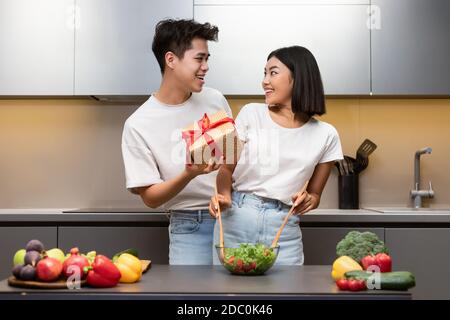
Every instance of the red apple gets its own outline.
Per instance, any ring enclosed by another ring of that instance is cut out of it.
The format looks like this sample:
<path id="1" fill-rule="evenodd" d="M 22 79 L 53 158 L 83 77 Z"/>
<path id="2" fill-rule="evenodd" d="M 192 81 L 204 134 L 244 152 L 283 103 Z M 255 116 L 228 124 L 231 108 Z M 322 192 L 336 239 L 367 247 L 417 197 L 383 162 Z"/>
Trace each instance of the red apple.
<path id="1" fill-rule="evenodd" d="M 36 275 L 39 280 L 48 282 L 57 280 L 60 276 L 62 272 L 63 267 L 62 263 L 58 260 L 54 258 L 49 257 L 45 257 L 45 258 L 39 261 L 36 267 Z"/>

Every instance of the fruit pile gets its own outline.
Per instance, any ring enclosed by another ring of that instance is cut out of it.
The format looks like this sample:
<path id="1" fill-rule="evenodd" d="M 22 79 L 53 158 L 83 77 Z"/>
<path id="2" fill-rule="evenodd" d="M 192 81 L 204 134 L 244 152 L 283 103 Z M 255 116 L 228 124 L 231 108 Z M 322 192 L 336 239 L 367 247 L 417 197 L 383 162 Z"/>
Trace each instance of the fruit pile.
<path id="1" fill-rule="evenodd" d="M 142 264 L 135 249 L 129 249 L 121 252 L 115 255 L 112 262 L 108 257 L 101 255 L 97 255 L 95 251 L 91 251 L 85 255 L 80 253 L 78 248 L 72 248 L 66 256 L 60 248 L 54 248 L 46 251 L 42 242 L 38 240 L 32 240 L 27 243 L 25 248 L 17 251 L 14 256 L 12 273 L 16 279 L 29 281 L 52 282 L 66 279 L 71 280 L 85 280 L 90 285 L 94 287 L 112 287 L 116 285 L 120 282 L 127 283 L 131 283 L 139 281 L 142 275 Z"/>
<path id="2" fill-rule="evenodd" d="M 22 280 L 32 280 L 37 279 L 41 281 L 53 281 L 59 278 L 63 267 L 64 252 L 56 248 L 46 252 L 44 249 L 44 245 L 38 240 L 32 240 L 27 243 L 26 248 L 18 251 L 14 256 L 14 266 L 12 272 L 15 277 Z"/>

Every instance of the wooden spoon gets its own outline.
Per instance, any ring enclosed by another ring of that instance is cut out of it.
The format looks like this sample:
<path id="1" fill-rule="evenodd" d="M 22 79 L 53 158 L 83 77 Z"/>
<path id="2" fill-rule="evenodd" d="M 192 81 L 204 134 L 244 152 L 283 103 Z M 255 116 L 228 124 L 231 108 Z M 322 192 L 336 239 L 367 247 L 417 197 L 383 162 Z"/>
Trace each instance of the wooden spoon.
<path id="1" fill-rule="evenodd" d="M 215 184 L 215 203 L 218 215 L 219 227 L 219 246 L 221 247 L 219 259 L 223 262 L 224 260 L 224 240 L 222 223 L 220 206 L 218 198 L 217 186 Z"/>
<path id="2" fill-rule="evenodd" d="M 292 214 L 296 206 L 294 202 L 278 231 L 272 243 L 271 247 L 273 248 L 277 246 L 278 242 L 278 241 L 285 226 L 288 221 L 289 218 Z M 309 181 L 310 180 L 307 180 L 304 185 L 299 192 L 299 197 L 306 191 Z"/>

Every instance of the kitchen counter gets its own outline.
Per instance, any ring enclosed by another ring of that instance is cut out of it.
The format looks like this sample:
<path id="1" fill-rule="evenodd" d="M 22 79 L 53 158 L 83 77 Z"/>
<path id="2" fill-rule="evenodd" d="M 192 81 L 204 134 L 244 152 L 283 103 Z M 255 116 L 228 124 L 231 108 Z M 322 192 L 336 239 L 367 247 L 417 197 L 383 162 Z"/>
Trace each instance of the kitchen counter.
<path id="1" fill-rule="evenodd" d="M 150 226 L 167 226 L 168 222 L 167 213 L 155 210 L 145 209 L 123 209 L 102 208 L 98 209 L 0 209 L 0 224 L 12 225 L 21 225 L 25 224 L 40 225 L 74 225 L 79 223 L 100 224 L 142 224 Z M 316 209 L 301 217 L 301 226 L 331 226 L 342 225 L 351 226 L 355 225 L 362 226 L 366 225 L 375 226 L 393 226 L 401 224 L 430 226 L 435 225 L 445 225 L 450 226 L 450 214 L 442 214 L 431 212 L 421 214 L 415 213 L 382 213 L 364 209 L 354 210 L 326 209 Z"/>
<path id="2" fill-rule="evenodd" d="M 140 282 L 133 284 L 120 284 L 116 287 L 107 289 L 83 288 L 76 290 L 61 289 L 57 290 L 39 289 L 26 289 L 10 287 L 6 280 L 0 281 L 0 299 L 75 299 L 174 299 L 183 300 L 196 299 L 257 299 L 261 300 L 270 299 L 406 299 L 411 299 L 411 293 L 406 291 L 394 291 L 372 290 L 357 292 L 339 291 L 330 277 L 331 266 L 275 266 L 263 276 L 238 276 L 232 275 L 221 266 L 182 266 L 154 265 L 142 278 Z"/>

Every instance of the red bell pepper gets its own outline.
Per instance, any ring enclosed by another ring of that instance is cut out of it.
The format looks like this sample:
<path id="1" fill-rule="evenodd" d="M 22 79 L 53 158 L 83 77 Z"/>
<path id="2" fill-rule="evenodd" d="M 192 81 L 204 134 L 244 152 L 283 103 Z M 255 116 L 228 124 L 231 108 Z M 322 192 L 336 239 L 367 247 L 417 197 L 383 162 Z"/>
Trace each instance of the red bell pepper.
<path id="1" fill-rule="evenodd" d="M 103 287 L 101 288 L 113 287 L 117 285 L 121 277 L 121 274 L 118 268 L 114 265 L 112 261 L 105 256 L 101 255 L 97 255 L 91 267 L 86 267 L 84 271 L 88 270 L 87 279 L 86 278 L 88 284 L 94 287 Z"/>
<path id="2" fill-rule="evenodd" d="M 371 266 L 377 266 L 379 269 L 379 272 L 391 272 L 392 270 L 392 260 L 390 256 L 384 253 L 379 253 L 374 256 L 373 255 L 369 255 L 365 257 L 361 260 L 361 264 L 362 264 L 364 270 L 366 270 Z"/>
<path id="3" fill-rule="evenodd" d="M 374 255 L 367 255 L 361 260 L 361 264 L 364 270 L 366 270 L 371 266 L 377 266 L 376 260 Z"/>

